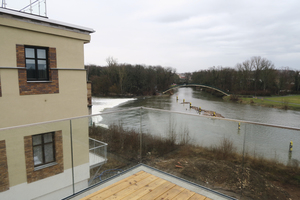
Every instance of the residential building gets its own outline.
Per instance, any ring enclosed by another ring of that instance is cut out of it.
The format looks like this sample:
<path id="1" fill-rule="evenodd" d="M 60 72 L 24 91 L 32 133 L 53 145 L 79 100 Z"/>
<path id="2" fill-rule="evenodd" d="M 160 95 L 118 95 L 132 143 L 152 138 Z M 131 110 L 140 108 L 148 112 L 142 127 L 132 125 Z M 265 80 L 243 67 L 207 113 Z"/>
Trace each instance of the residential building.
<path id="1" fill-rule="evenodd" d="M 41 124 L 46 121 L 51 121 L 87 115 L 88 111 L 87 102 L 87 87 L 86 72 L 84 68 L 84 44 L 90 43 L 90 34 L 95 31 L 92 29 L 56 21 L 43 17 L 3 8 L 0 8 L 0 127 L 0 199 L 59 199 L 70 194 L 70 190 L 80 190 L 87 187 L 89 175 L 89 154 L 88 119 L 76 119 L 76 124 L 69 121 L 63 121 Z M 80 171 L 73 180 L 69 178 L 75 173 Z M 72 136 L 82 142 L 72 142 Z M 37 124 L 39 125 L 26 126 L 29 124 Z M 18 126 L 19 128 L 9 128 Z M 74 132 L 70 133 L 71 128 Z"/>

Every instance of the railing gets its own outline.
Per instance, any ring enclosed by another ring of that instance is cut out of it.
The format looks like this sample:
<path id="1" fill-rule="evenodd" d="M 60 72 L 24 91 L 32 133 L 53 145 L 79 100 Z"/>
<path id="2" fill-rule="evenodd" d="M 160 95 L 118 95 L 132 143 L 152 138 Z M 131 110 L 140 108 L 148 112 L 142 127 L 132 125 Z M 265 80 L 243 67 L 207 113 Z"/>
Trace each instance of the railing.
<path id="1" fill-rule="evenodd" d="M 19 126 L 13 127 L 0 128 L 0 163 L 1 176 L 4 184 L 2 188 L 9 188 L 0 192 L 0 199 L 33 199 L 45 195 L 55 194 L 57 198 L 64 198 L 86 189 L 128 169 L 141 163 L 161 170 L 190 181 L 196 184 L 215 190 L 222 189 L 222 193 L 241 199 L 246 198 L 255 199 L 272 198 L 273 193 L 283 199 L 292 191 L 284 189 L 290 187 L 295 191 L 299 190 L 300 178 L 300 128 L 283 126 L 200 115 L 189 109 L 189 104 L 179 104 L 185 107 L 186 113 L 141 107 L 133 108 L 98 114 Z M 33 167 L 31 136 L 48 132 L 55 132 L 55 162 L 50 166 L 46 165 L 41 170 Z M 292 140 L 293 147 L 289 148 Z"/>
<path id="2" fill-rule="evenodd" d="M 107 144 L 103 142 L 96 140 L 92 138 L 89 138 L 89 158 L 90 168 L 92 168 L 103 165 L 104 164 L 107 162 Z"/>
<path id="3" fill-rule="evenodd" d="M 47 17 L 47 11 L 46 0 L 36 0 L 20 10 L 20 12 L 24 12 L 37 15 Z"/>
<path id="4" fill-rule="evenodd" d="M 169 91 L 176 88 L 185 87 L 192 87 L 190 86 L 197 87 L 208 88 L 219 92 L 227 96 L 231 95 L 227 93 L 229 92 L 226 92 L 222 90 L 215 87 L 201 84 L 195 84 L 191 83 L 193 84 L 182 84 L 173 86 L 166 90 L 162 92 L 164 94 Z"/>

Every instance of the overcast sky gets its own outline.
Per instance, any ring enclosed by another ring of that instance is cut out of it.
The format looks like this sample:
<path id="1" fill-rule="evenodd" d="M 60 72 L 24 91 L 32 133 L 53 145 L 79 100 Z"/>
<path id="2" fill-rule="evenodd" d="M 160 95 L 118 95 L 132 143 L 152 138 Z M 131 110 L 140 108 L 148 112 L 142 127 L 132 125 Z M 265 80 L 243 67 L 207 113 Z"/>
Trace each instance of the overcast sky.
<path id="1" fill-rule="evenodd" d="M 106 58 L 110 56 L 116 58 L 119 63 L 158 65 L 175 68 L 179 73 L 196 71 L 214 66 L 233 67 L 238 63 L 242 62 L 254 56 L 260 56 L 272 61 L 277 68 L 288 67 L 295 70 L 300 70 L 300 0 L 294 0 L 174 0 L 73 0 L 47 0 L 47 14 L 50 19 L 56 20 L 92 28 L 96 31 L 92 36 L 91 42 L 85 45 L 85 64 L 107 65 Z M 30 0 L 6 0 L 7 8 L 20 9 L 29 4 Z"/>

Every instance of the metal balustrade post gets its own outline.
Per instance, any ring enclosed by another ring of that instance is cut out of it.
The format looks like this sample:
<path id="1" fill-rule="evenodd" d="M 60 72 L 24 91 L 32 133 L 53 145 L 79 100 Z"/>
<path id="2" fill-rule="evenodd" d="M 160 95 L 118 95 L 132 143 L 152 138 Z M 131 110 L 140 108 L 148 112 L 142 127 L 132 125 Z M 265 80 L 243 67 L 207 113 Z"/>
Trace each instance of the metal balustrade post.
<path id="1" fill-rule="evenodd" d="M 95 161 L 96 156 L 95 153 L 95 148 L 96 150 L 95 146 L 96 148 L 95 144 L 95 140 L 93 140 L 94 145 L 93 146 L 93 153 L 94 155 L 93 156 Z"/>
<path id="2" fill-rule="evenodd" d="M 105 150 L 104 155 L 105 153 L 105 163 L 107 160 L 107 145 L 105 145 L 105 149 L 104 147 Z"/>
<path id="3" fill-rule="evenodd" d="M 142 163 L 142 111 L 143 107 L 141 107 L 140 110 L 140 163 Z"/>
<path id="4" fill-rule="evenodd" d="M 70 137 L 71 153 L 71 157 L 72 173 L 72 182 L 73 194 L 75 194 L 75 189 L 74 174 L 74 167 L 73 152 L 73 148 L 72 133 L 72 120 L 70 120 Z"/>
<path id="5" fill-rule="evenodd" d="M 241 181 L 241 193 L 240 198 L 242 198 L 243 194 L 243 188 L 244 190 L 243 186 L 244 174 L 244 170 L 245 164 L 244 166 L 245 162 L 244 164 L 245 160 L 245 146 L 247 131 L 246 133 L 246 128 L 247 124 L 244 124 L 244 134 L 243 143 L 242 158 L 242 171 L 241 176 L 242 174 Z"/>

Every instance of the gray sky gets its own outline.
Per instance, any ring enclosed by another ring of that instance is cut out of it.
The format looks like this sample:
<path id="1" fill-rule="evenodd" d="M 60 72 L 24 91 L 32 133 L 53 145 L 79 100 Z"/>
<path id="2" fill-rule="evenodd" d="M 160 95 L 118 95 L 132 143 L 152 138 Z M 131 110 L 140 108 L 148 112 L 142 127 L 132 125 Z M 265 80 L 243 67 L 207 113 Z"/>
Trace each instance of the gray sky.
<path id="1" fill-rule="evenodd" d="M 300 70 L 300 0 L 294 0 L 187 0 L 86 0 L 47 0 L 47 12 L 50 19 L 56 20 L 92 28 L 96 31 L 92 36 L 91 43 L 85 45 L 85 64 L 106 65 L 106 58 L 110 56 L 116 58 L 119 63 L 158 65 L 175 68 L 179 73 L 196 71 L 214 66 L 233 67 L 238 63 L 249 59 L 253 56 L 260 56 L 271 60 L 277 68 L 288 67 L 295 70 Z M 30 0 L 6 0 L 7 8 L 20 9 L 29 4 Z"/>

